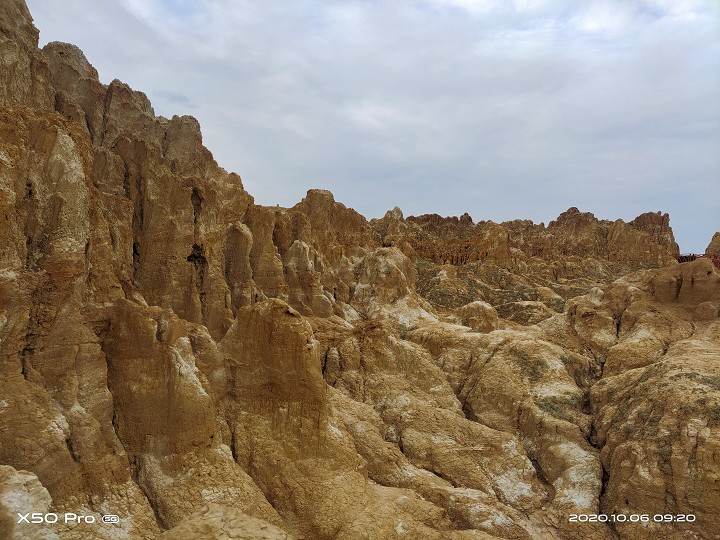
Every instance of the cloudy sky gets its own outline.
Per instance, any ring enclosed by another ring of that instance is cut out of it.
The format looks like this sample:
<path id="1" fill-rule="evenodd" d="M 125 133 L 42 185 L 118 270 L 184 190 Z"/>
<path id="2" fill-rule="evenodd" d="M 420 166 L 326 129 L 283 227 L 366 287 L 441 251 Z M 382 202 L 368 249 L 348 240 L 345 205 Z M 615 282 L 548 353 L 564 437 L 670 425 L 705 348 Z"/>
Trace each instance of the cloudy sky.
<path id="1" fill-rule="evenodd" d="M 27 0 L 42 42 L 58 40 L 79 44 L 106 84 L 115 77 L 148 94 L 158 115 L 191 114 L 200 120 L 206 145 L 224 168 L 238 172 L 258 203 L 292 206 L 312 187 L 330 188 L 338 199 L 369 217 L 378 217 L 397 204 L 406 215 L 434 212 L 445 215 L 471 214 L 475 220 L 526 218 L 546 223 L 572 205 L 606 219 L 630 219 L 644 211 L 667 211 L 682 251 L 703 251 L 714 231 L 720 230 L 720 3 L 716 0 L 303 0 Z"/>

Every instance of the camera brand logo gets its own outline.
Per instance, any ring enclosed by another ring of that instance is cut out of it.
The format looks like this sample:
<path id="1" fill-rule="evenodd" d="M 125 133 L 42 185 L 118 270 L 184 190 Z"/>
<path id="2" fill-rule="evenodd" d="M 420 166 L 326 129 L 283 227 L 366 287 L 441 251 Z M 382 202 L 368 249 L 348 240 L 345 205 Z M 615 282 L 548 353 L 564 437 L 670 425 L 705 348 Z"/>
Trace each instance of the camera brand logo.
<path id="1" fill-rule="evenodd" d="M 18 518 L 16 523 L 19 524 L 23 523 L 28 524 L 54 524 L 60 522 L 68 525 L 84 523 L 89 524 L 93 524 L 97 522 L 95 515 L 81 515 L 73 513 L 66 513 L 62 514 L 52 513 L 17 513 Z M 103 515 L 101 519 L 102 523 L 106 523 L 111 524 L 120 522 L 120 516 L 109 514 Z"/>

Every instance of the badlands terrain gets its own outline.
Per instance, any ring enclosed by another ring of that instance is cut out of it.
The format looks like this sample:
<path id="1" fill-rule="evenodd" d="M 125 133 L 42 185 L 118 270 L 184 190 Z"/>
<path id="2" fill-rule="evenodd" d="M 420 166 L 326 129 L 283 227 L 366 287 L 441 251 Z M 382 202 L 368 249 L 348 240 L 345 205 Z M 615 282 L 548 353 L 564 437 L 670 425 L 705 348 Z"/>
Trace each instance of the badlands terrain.
<path id="1" fill-rule="evenodd" d="M 2 0 L 0 10 L 0 539 L 419 539 L 480 540 L 503 539 L 720 539 L 720 274 L 708 257 L 679 265 L 668 214 L 646 213 L 629 222 L 602 220 L 572 207 L 547 225 L 518 220 L 501 224 L 435 215 L 405 216 L 398 207 L 370 221 L 321 190 L 312 190 L 292 208 L 256 206 L 237 175 L 220 168 L 202 143 L 199 123 L 189 116 L 156 117 L 146 96 L 117 80 L 105 86 L 78 47 L 59 42 L 38 49 L 38 34 L 23 0 Z M 581 522 L 598 513 L 613 517 L 607 522 Z M 720 235 L 715 235 L 707 254 L 720 253 Z M 64 523 L 67 513 L 96 523 Z M 43 524 L 18 518 L 30 512 L 42 516 Z M 105 525 L 100 518 L 112 513 L 120 522 Z"/>

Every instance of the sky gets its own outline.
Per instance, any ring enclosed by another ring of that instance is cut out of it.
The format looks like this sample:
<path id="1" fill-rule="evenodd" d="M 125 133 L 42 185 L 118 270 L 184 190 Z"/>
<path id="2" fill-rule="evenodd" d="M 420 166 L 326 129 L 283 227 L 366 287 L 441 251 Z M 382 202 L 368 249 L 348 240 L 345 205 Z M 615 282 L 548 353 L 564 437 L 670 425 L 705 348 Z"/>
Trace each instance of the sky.
<path id="1" fill-rule="evenodd" d="M 572 205 L 603 219 L 631 219 L 645 211 L 667 211 L 682 252 L 703 252 L 714 232 L 720 230 L 720 3 L 716 0 L 320 0 L 27 0 L 42 42 L 63 41 L 78 44 L 106 84 L 116 78 L 147 94 L 159 115 L 193 114 L 202 124 L 203 140 L 221 166 L 241 175 L 245 187 L 259 204 L 293 206 L 312 188 L 330 189 L 338 200 L 372 219 L 399 205 L 405 215 L 428 213 L 457 216 L 467 211 L 475 220 L 529 219 L 546 224 Z"/>

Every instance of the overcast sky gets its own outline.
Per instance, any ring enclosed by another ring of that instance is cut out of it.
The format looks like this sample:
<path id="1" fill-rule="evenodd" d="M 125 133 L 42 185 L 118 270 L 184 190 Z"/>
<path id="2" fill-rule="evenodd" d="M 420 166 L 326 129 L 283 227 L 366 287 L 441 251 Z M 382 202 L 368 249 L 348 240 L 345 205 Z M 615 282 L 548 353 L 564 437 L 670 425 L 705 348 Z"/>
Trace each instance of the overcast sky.
<path id="1" fill-rule="evenodd" d="M 292 206 L 314 187 L 331 189 L 338 200 L 372 218 L 397 205 L 408 214 L 472 215 L 475 220 L 525 218 L 547 223 L 571 205 L 605 219 L 631 219 L 644 211 L 667 211 L 682 251 L 704 251 L 714 231 L 720 230 L 720 3 L 716 0 L 361 0 L 355 1 L 185 0 L 27 0 L 42 41 L 66 41 L 80 46 L 105 83 L 117 78 L 148 94 L 158 115 L 190 114 L 200 119 L 205 143 L 222 167 L 240 174 L 247 189 L 260 204 Z"/>

